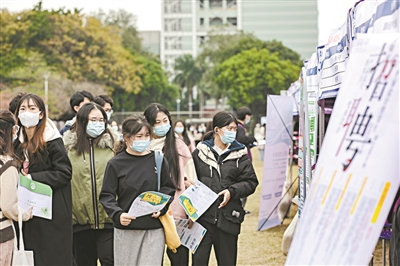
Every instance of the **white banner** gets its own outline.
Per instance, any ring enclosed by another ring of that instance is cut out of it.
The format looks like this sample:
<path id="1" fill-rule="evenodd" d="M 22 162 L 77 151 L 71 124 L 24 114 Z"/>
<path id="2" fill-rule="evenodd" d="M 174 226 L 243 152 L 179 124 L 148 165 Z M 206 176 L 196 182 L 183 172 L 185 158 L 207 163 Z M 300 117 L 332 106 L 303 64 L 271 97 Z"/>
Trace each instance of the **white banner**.
<path id="1" fill-rule="evenodd" d="M 258 230 L 265 230 L 275 226 L 281 224 L 277 211 L 277 206 L 282 196 L 283 185 L 286 179 L 286 171 L 288 166 L 289 152 L 289 146 L 291 145 L 292 125 L 292 116 L 293 96 L 285 96 L 269 95 L 267 102 L 266 144 L 265 145 L 264 164 L 262 186 L 259 215 Z"/>
<path id="2" fill-rule="evenodd" d="M 347 71 L 332 114 L 305 206 L 287 258 L 286 265 L 368 265 L 399 185 L 399 36 L 394 34 L 388 35 L 374 34 L 372 35 L 360 35 L 354 40 Z"/>

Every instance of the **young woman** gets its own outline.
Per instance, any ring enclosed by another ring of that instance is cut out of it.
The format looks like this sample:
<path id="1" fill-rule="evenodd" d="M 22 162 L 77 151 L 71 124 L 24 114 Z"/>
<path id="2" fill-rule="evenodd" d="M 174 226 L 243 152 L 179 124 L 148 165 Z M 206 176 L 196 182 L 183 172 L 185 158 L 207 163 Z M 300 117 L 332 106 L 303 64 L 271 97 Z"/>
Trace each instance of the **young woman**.
<path id="1" fill-rule="evenodd" d="M 204 134 L 204 140 L 198 144 L 196 149 L 193 154 L 193 158 L 197 173 L 198 179 L 220 196 L 210 207 L 197 221 L 207 229 L 206 233 L 196 252 L 192 257 L 193 265 L 208 265 L 212 244 L 217 258 L 218 265 L 236 265 L 237 255 L 237 247 L 238 235 L 240 232 L 240 223 L 243 222 L 244 215 L 244 211 L 239 198 L 250 196 L 254 192 L 258 182 L 254 169 L 247 155 L 247 150 L 244 145 L 235 141 L 237 126 L 237 122 L 235 118 L 232 114 L 223 111 L 216 114 L 213 118 L 213 130 Z"/>
<path id="2" fill-rule="evenodd" d="M 99 258 L 101 265 L 114 265 L 113 258 L 113 226 L 112 221 L 107 215 L 99 201 L 99 197 L 103 181 L 104 174 L 107 163 L 114 155 L 114 144 L 120 138 L 115 131 L 107 129 L 107 115 L 102 107 L 94 103 L 87 103 L 81 107 L 77 114 L 75 123 L 70 130 L 65 132 L 63 138 L 72 166 L 73 173 L 72 178 L 73 225 L 74 257 L 76 265 L 92 265 L 97 266 L 97 261 Z"/>
<path id="3" fill-rule="evenodd" d="M 12 142 L 16 137 L 18 130 L 14 116 L 9 110 L 0 110 L 0 193 L 0 265 L 11 265 L 12 257 L 14 246 L 14 238 L 16 237 L 12 228 L 12 220 L 18 221 L 18 208 L 17 185 L 19 176 L 18 171 L 20 163 L 13 153 L 13 147 Z M 28 212 L 23 210 L 22 211 L 22 220 L 26 221 L 32 218 L 32 208 Z"/>
<path id="4" fill-rule="evenodd" d="M 189 184 L 197 179 L 193 161 L 189 149 L 182 139 L 176 136 L 173 129 L 171 131 L 172 124 L 172 120 L 168 109 L 164 106 L 158 103 L 153 103 L 148 106 L 144 112 L 144 114 L 147 120 L 153 128 L 153 132 L 154 138 L 151 142 L 150 146 L 150 150 L 161 150 L 168 162 L 170 170 L 170 175 L 177 188 L 175 193 L 174 200 L 171 205 L 171 209 L 173 213 L 174 218 L 181 218 L 186 219 L 187 215 L 180 204 L 178 198 Z M 171 262 L 171 266 L 184 265 L 188 265 L 189 257 L 189 252 L 187 248 L 181 245 L 175 254 L 167 248 L 167 254 Z"/>
<path id="5" fill-rule="evenodd" d="M 188 147 L 191 153 L 193 152 L 195 148 L 195 144 L 193 139 L 188 135 L 184 122 L 181 120 L 179 120 L 175 122 L 174 126 L 174 130 L 177 135 L 181 138 Z"/>
<path id="6" fill-rule="evenodd" d="M 158 180 L 154 152 L 150 152 L 147 148 L 150 143 L 150 135 L 151 127 L 143 116 L 132 115 L 123 121 L 122 128 L 123 140 L 117 150 L 117 155 L 108 162 L 105 172 L 103 185 L 100 196 L 100 200 L 105 210 L 114 223 L 114 265 L 161 265 L 162 263 L 165 240 L 163 227 L 158 217 L 165 214 L 169 206 L 169 204 L 160 212 L 155 213 L 137 218 L 129 215 L 128 212 L 133 201 L 142 193 L 148 191 L 157 191 L 158 187 Z M 165 159 L 161 169 L 160 192 L 162 193 L 173 196 L 175 189 L 174 185 L 169 177 L 169 170 Z"/>
<path id="7" fill-rule="evenodd" d="M 18 138 L 15 142 L 16 153 L 23 161 L 23 168 L 20 173 L 34 180 L 49 185 L 52 189 L 52 220 L 35 217 L 24 224 L 24 240 L 26 250 L 34 250 L 34 259 L 35 265 L 72 265 L 72 209 L 71 186 L 72 168 L 59 131 L 55 128 L 53 123 L 47 123 L 47 115 L 45 105 L 42 99 L 38 96 L 34 94 L 27 94 L 21 98 L 16 111 L 18 118 L 18 123 L 21 128 Z"/>

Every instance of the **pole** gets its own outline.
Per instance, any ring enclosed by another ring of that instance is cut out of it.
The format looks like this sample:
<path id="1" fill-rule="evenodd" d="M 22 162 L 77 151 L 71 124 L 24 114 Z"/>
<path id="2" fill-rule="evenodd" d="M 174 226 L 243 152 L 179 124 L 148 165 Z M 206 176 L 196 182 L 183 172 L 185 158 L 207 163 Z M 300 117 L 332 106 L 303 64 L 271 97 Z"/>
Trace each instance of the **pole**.
<path id="1" fill-rule="evenodd" d="M 180 120 L 180 104 L 181 100 L 180 99 L 176 99 L 177 107 L 177 120 Z"/>
<path id="2" fill-rule="evenodd" d="M 45 92 L 45 107 L 47 116 L 49 115 L 48 110 L 48 79 L 50 75 L 47 71 L 43 76 L 45 80 L 44 86 Z"/>

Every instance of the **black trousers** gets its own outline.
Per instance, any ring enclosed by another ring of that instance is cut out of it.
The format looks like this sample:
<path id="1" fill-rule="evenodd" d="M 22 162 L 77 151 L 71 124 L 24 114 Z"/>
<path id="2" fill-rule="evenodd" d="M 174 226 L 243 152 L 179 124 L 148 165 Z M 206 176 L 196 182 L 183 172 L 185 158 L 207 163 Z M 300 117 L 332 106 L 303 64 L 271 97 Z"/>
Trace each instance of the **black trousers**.
<path id="1" fill-rule="evenodd" d="M 97 230 L 93 229 L 89 229 L 87 230 L 81 231 L 73 234 L 74 248 L 74 262 L 76 266 L 97 266 L 97 260 L 100 260 L 101 266 L 110 266 L 114 265 L 113 251 L 114 229 L 101 229 Z"/>
<path id="2" fill-rule="evenodd" d="M 171 264 L 171 266 L 188 266 L 189 262 L 189 249 L 182 245 L 179 247 L 178 248 L 176 253 L 174 253 L 170 250 L 167 247 L 167 254 Z"/>
<path id="3" fill-rule="evenodd" d="M 215 226 L 217 225 L 206 222 L 201 221 L 200 224 L 207 229 L 207 231 L 197 250 L 192 256 L 192 265 L 195 266 L 204 265 L 208 265 L 212 246 L 214 246 L 214 249 L 218 265 L 227 265 L 232 266 L 236 265 L 237 261 L 237 247 L 238 235 L 232 235 L 222 231 Z"/>

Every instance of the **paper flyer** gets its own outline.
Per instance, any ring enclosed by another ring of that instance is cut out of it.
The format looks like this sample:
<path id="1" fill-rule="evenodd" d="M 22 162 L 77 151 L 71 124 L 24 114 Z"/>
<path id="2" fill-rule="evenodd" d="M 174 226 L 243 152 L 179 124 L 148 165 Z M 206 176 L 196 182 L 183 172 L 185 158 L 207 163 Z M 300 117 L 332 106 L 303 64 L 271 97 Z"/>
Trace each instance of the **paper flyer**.
<path id="1" fill-rule="evenodd" d="M 189 217 L 192 221 L 196 221 L 215 201 L 218 197 L 218 195 L 205 185 L 201 181 L 195 181 L 195 186 L 192 185 L 185 190 L 179 197 L 179 201 L 185 211 Z"/>
<path id="2" fill-rule="evenodd" d="M 158 192 L 152 191 L 148 191 L 140 194 L 133 202 L 128 212 L 128 214 L 135 217 L 139 217 L 154 213 L 159 211 L 163 209 L 166 205 L 171 197 L 168 195 Z"/>
<path id="3" fill-rule="evenodd" d="M 52 191 L 51 187 L 47 185 L 30 179 L 20 174 L 19 180 L 18 191 L 18 205 L 23 209 L 27 211 L 33 206 L 32 212 L 34 216 L 40 217 L 51 220 L 52 218 Z"/>
<path id="4" fill-rule="evenodd" d="M 194 254 L 207 231 L 201 224 L 194 222 L 191 228 L 187 227 L 189 226 L 189 219 L 176 219 L 175 222 L 178 234 L 180 238 L 181 244 L 189 249 L 192 254 Z"/>

